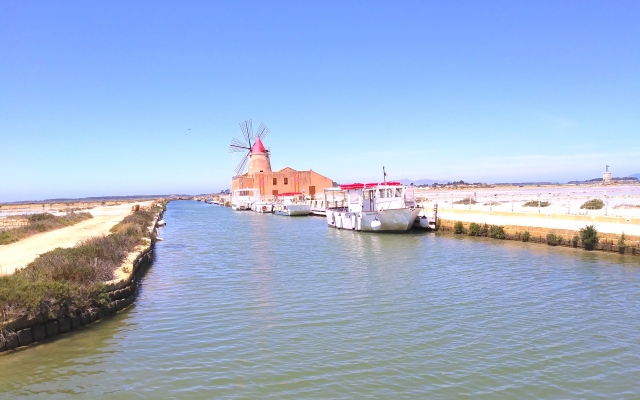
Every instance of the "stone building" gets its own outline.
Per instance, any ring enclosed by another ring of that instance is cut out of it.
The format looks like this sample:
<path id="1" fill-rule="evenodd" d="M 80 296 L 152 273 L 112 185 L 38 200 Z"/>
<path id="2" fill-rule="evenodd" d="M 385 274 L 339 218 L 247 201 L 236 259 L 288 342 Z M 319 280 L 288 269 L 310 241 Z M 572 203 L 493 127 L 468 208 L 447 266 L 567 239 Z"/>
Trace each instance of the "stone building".
<path id="1" fill-rule="evenodd" d="M 269 153 L 264 147 L 259 137 L 249 152 L 248 172 L 244 174 L 236 176 L 232 178 L 232 190 L 248 188 L 259 189 L 261 196 L 270 196 L 285 193 L 300 193 L 313 199 L 315 195 L 322 195 L 325 188 L 329 188 L 333 186 L 332 180 L 312 170 L 301 171 L 286 167 L 278 171 L 272 171 L 270 162 Z"/>

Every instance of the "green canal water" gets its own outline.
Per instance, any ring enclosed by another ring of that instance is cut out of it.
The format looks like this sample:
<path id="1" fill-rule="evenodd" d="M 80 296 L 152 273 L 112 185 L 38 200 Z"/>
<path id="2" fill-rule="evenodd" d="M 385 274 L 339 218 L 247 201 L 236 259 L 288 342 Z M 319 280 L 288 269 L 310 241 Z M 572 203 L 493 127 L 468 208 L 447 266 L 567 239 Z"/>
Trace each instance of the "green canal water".
<path id="1" fill-rule="evenodd" d="M 187 201 L 169 202 L 153 264 L 143 279 L 135 306 L 95 325 L 30 348 L 0 357 L 0 398 L 66 399 L 205 398 L 349 399 L 450 398 L 640 398 L 640 258 L 495 240 L 419 233 L 397 235 L 367 234 L 330 229 L 321 217 L 294 218 L 232 211 L 228 208 Z"/>

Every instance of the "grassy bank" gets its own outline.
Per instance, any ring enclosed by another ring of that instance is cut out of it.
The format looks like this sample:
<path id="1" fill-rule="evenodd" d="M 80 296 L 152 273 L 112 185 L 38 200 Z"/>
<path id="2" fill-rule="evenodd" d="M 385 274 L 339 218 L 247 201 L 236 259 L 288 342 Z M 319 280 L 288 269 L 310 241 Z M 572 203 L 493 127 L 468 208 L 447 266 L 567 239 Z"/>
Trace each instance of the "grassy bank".
<path id="1" fill-rule="evenodd" d="M 77 213 L 71 212 L 63 216 L 55 216 L 49 213 L 32 214 L 27 217 L 28 224 L 25 226 L 4 230 L 0 230 L 0 245 L 4 245 L 16 242 L 27 237 L 43 232 L 49 231 L 73 225 L 93 217 L 90 213 L 84 212 Z"/>
<path id="2" fill-rule="evenodd" d="M 0 277 L 0 326 L 8 321 L 22 317 L 33 318 L 39 317 L 46 320 L 66 315 L 75 315 L 78 311 L 104 306 L 108 302 L 103 283 L 114 278 L 114 271 L 119 268 L 127 255 L 139 245 L 147 242 L 151 237 L 150 227 L 161 209 L 151 211 L 141 210 L 126 217 L 118 224 L 112 227 L 110 235 L 90 238 L 73 248 L 59 248 L 41 255 L 23 269 L 17 271 L 12 275 Z"/>

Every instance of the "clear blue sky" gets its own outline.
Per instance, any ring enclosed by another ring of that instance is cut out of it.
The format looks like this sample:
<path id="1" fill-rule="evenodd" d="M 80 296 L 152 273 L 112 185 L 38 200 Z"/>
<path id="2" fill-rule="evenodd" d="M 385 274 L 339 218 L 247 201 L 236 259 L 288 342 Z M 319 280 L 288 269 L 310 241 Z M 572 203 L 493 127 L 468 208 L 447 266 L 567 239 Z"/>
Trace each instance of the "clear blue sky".
<path id="1" fill-rule="evenodd" d="M 563 181 L 600 177 L 607 163 L 616 177 L 640 172 L 640 1 L 216 1 L 0 1 L 0 201 L 34 200 L 64 197 L 215 192 L 228 187 L 239 157 L 228 153 L 230 138 L 242 136 L 238 123 L 252 117 L 255 127 L 262 121 L 272 130 L 266 144 L 272 151 L 272 168 L 313 169 L 339 182 L 380 180 L 383 164 L 391 179 L 440 179 L 491 182 L 520 181 Z"/>

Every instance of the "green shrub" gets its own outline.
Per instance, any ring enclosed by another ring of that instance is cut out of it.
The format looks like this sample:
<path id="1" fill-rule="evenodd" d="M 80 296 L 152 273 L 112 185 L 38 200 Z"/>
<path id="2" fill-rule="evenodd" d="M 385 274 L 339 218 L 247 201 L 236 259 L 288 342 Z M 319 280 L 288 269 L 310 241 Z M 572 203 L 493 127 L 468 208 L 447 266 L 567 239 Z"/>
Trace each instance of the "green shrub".
<path id="1" fill-rule="evenodd" d="M 524 231 L 522 238 L 523 243 L 524 242 L 528 242 L 530 238 L 530 234 L 529 231 Z"/>
<path id="2" fill-rule="evenodd" d="M 460 221 L 458 221 L 454 223 L 454 225 L 453 230 L 455 234 L 464 234 L 464 226 L 462 222 Z"/>
<path id="3" fill-rule="evenodd" d="M 474 222 L 473 222 L 471 223 L 470 224 L 467 233 L 470 236 L 480 236 L 481 234 L 481 226 L 478 224 Z"/>
<path id="4" fill-rule="evenodd" d="M 572 246 L 577 249 L 580 238 L 578 235 L 574 235 L 572 239 Z"/>
<path id="5" fill-rule="evenodd" d="M 587 201 L 581 205 L 580 209 L 586 209 L 593 210 L 602 209 L 604 206 L 604 202 L 600 199 L 592 199 Z"/>
<path id="6" fill-rule="evenodd" d="M 481 236 L 489 237 L 489 226 L 485 223 L 484 223 L 481 229 Z"/>
<path id="7" fill-rule="evenodd" d="M 491 238 L 500 239 L 505 239 L 506 237 L 503 226 L 496 226 L 492 225 L 491 227 L 490 225 L 490 231 L 489 235 Z"/>
<path id="8" fill-rule="evenodd" d="M 626 240 L 625 235 L 623 231 L 622 233 L 618 239 L 618 248 L 620 253 L 624 253 L 626 249 L 625 238 Z"/>
<path id="9" fill-rule="evenodd" d="M 56 219 L 56 218 L 53 214 L 47 213 L 34 213 L 36 214 L 32 214 L 26 219 L 30 222 L 37 222 Z"/>
<path id="10" fill-rule="evenodd" d="M 553 246 L 557 246 L 559 243 L 558 237 L 553 233 L 548 233 L 546 237 L 547 243 L 548 245 Z"/>
<path id="11" fill-rule="evenodd" d="M 476 200 L 470 197 L 466 197 L 466 198 L 454 202 L 453 204 L 465 204 L 467 205 L 472 204 L 476 204 L 477 202 Z"/>
<path id="12" fill-rule="evenodd" d="M 582 241 L 583 247 L 587 250 L 592 250 L 596 248 L 598 244 L 599 240 L 598 233 L 594 225 L 588 225 L 580 229 L 580 236 Z"/>
<path id="13" fill-rule="evenodd" d="M 523 204 L 523 207 L 538 207 L 539 204 L 540 206 L 541 207 L 547 207 L 551 204 L 547 201 L 540 201 L 532 200 Z"/>

